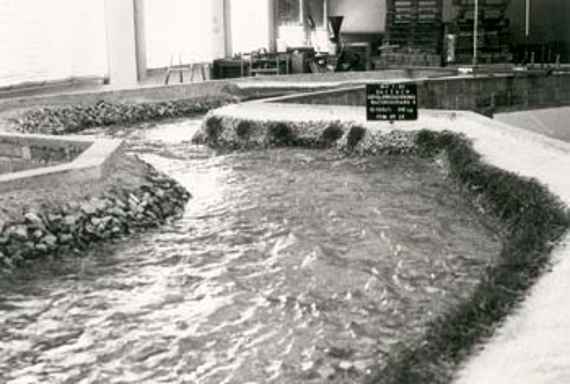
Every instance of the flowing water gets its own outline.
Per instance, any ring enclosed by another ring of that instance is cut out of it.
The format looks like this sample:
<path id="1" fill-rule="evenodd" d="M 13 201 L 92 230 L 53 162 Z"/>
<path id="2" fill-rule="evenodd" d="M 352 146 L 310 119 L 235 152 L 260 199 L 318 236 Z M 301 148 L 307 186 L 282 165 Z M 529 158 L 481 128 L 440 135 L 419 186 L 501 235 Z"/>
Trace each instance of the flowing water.
<path id="1" fill-rule="evenodd" d="M 113 132 L 114 137 L 126 137 L 132 151 L 181 182 L 194 194 L 181 220 L 131 239 L 98 246 L 82 258 L 67 258 L 48 267 L 44 265 L 4 277 L 0 285 L 0 383 L 319 383 L 329 376 L 340 382 L 359 382 L 388 353 L 395 342 L 419 336 L 428 320 L 470 292 L 483 268 L 498 254 L 500 245 L 492 230 L 454 190 L 437 163 L 393 157 L 343 160 L 331 152 L 287 149 L 219 155 L 188 142 L 200 121 L 184 120 Z"/>

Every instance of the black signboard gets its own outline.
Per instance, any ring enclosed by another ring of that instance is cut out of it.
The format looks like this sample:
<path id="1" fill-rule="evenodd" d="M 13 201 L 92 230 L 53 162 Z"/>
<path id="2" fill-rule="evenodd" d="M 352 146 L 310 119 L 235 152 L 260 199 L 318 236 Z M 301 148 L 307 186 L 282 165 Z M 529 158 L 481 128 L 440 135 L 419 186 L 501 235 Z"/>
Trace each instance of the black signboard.
<path id="1" fill-rule="evenodd" d="M 388 121 L 417 120 L 418 114 L 417 85 L 412 83 L 394 83 L 390 84 L 366 84 L 366 106 L 367 120 L 384 120 Z"/>

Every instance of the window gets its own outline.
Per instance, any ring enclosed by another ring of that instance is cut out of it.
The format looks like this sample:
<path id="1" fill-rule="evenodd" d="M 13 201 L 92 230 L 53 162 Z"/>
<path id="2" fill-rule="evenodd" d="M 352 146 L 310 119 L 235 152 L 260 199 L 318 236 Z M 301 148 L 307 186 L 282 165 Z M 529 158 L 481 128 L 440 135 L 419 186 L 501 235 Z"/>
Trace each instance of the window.
<path id="1" fill-rule="evenodd" d="M 213 42 L 211 37 L 212 23 L 212 5 L 211 0 L 144 0 L 145 31 L 147 54 L 147 68 L 158 68 L 167 67 L 172 59 L 177 65 L 180 59 L 183 63 L 209 61 L 213 60 Z"/>
<path id="2" fill-rule="evenodd" d="M 325 21 L 325 0 L 304 0 L 304 6 L 306 17 L 310 17 L 316 28 L 324 28 L 325 26 L 324 19 Z"/>
<path id="3" fill-rule="evenodd" d="M 95 76 L 104 76 L 107 72 L 106 43 L 103 0 L 52 0 L 48 1 L 26 0 L 0 0 L 0 87 L 24 83 L 66 79 L 72 77 Z"/>
<path id="4" fill-rule="evenodd" d="M 312 27 L 320 28 L 324 27 L 325 0 L 277 0 L 278 6 L 278 26 L 302 26 L 307 22 Z"/>
<path id="5" fill-rule="evenodd" d="M 302 24 L 301 20 L 301 9 L 302 5 L 300 0 L 278 0 L 278 16 L 279 26 L 290 26 L 292 25 L 297 26 Z"/>
<path id="6" fill-rule="evenodd" d="M 328 40 L 325 22 L 326 12 L 325 0 L 277 0 L 278 4 L 277 20 L 279 41 L 278 44 L 283 50 L 283 45 L 291 47 L 299 46 L 312 45 L 318 50 L 324 50 Z"/>
<path id="7" fill-rule="evenodd" d="M 269 45 L 269 1 L 265 0 L 231 0 L 230 6 L 231 22 L 232 51 L 236 54 L 251 52 L 263 48 L 268 49 Z"/>

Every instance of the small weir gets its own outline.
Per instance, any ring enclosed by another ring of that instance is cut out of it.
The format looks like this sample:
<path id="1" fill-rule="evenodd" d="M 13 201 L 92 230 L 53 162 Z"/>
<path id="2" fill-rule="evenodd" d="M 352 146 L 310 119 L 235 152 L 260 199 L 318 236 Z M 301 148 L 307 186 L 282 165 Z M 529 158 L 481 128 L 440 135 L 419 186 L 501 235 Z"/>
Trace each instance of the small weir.
<path id="1" fill-rule="evenodd" d="M 189 143 L 201 120 L 183 120 L 89 133 L 126 139 L 130 151 L 182 183 L 193 194 L 183 218 L 144 235 L 97 247 L 83 256 L 61 255 L 61 260 L 33 266 L 0 280 L 0 382 L 16 384 L 49 382 L 60 383 L 320 383 L 329 377 L 338 382 L 361 382 L 398 342 L 418 338 L 429 320 L 473 291 L 483 270 L 498 254 L 501 246 L 492 226 L 484 220 L 447 179 L 444 169 L 434 162 L 404 157 L 341 158 L 336 152 L 295 149 L 278 149 L 217 155 L 210 149 Z"/>

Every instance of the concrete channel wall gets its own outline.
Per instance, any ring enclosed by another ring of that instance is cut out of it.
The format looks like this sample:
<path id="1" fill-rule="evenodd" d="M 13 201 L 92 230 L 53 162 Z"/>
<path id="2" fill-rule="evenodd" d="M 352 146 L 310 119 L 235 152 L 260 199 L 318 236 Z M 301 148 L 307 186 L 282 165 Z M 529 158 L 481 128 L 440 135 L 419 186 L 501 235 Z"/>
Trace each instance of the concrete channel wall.
<path id="1" fill-rule="evenodd" d="M 443 68 L 411 68 L 390 69 L 379 71 L 357 72 L 334 72 L 318 74 L 301 74 L 255 77 L 246 77 L 234 79 L 212 80 L 203 82 L 166 85 L 149 85 L 123 89 L 109 86 L 100 87 L 90 90 L 67 92 L 61 90 L 52 94 L 39 94 L 29 97 L 7 97 L 0 94 L 0 112 L 16 109 L 51 105 L 92 105 L 100 101 L 105 101 L 111 103 L 134 103 L 182 100 L 211 97 L 215 98 L 221 95 L 238 96 L 243 99 L 251 99 L 273 97 L 287 94 L 309 92 L 319 89 L 328 89 L 346 85 L 362 84 L 368 81 L 390 81 L 396 79 L 422 79 L 446 76 L 452 76 L 456 71 Z"/>
<path id="2" fill-rule="evenodd" d="M 90 146 L 90 143 L 79 141 L 51 138 L 47 139 L 43 137 L 11 134 L 12 135 L 0 134 L 0 174 L 36 168 L 72 161 L 81 153 Z"/>
<path id="3" fill-rule="evenodd" d="M 418 95 L 420 108 L 430 109 L 469 110 L 489 115 L 495 112 L 502 112 L 524 110 L 555 106 L 570 105 L 570 73 L 561 73 L 548 76 L 535 74 L 498 75 L 462 76 L 416 80 L 407 80 L 418 84 Z M 324 91 L 301 95 L 287 96 L 270 100 L 280 102 L 310 104 L 364 106 L 366 101 L 365 86 L 355 86 L 331 91 Z"/>
<path id="4" fill-rule="evenodd" d="M 41 135 L 11 134 L 0 134 L 0 157 L 3 153 L 8 160 L 12 158 L 17 162 L 29 165 L 34 161 L 34 156 L 56 153 L 60 160 L 54 165 L 41 166 L 41 164 L 35 167 L 25 166 L 23 170 L 15 172 L 0 174 L 0 193 L 28 189 L 56 188 L 59 186 L 98 180 L 105 176 L 108 166 L 113 163 L 113 159 L 119 152 L 122 141 L 111 139 L 91 139 L 76 137 L 57 137 Z M 35 160 L 41 163 L 40 159 Z"/>

